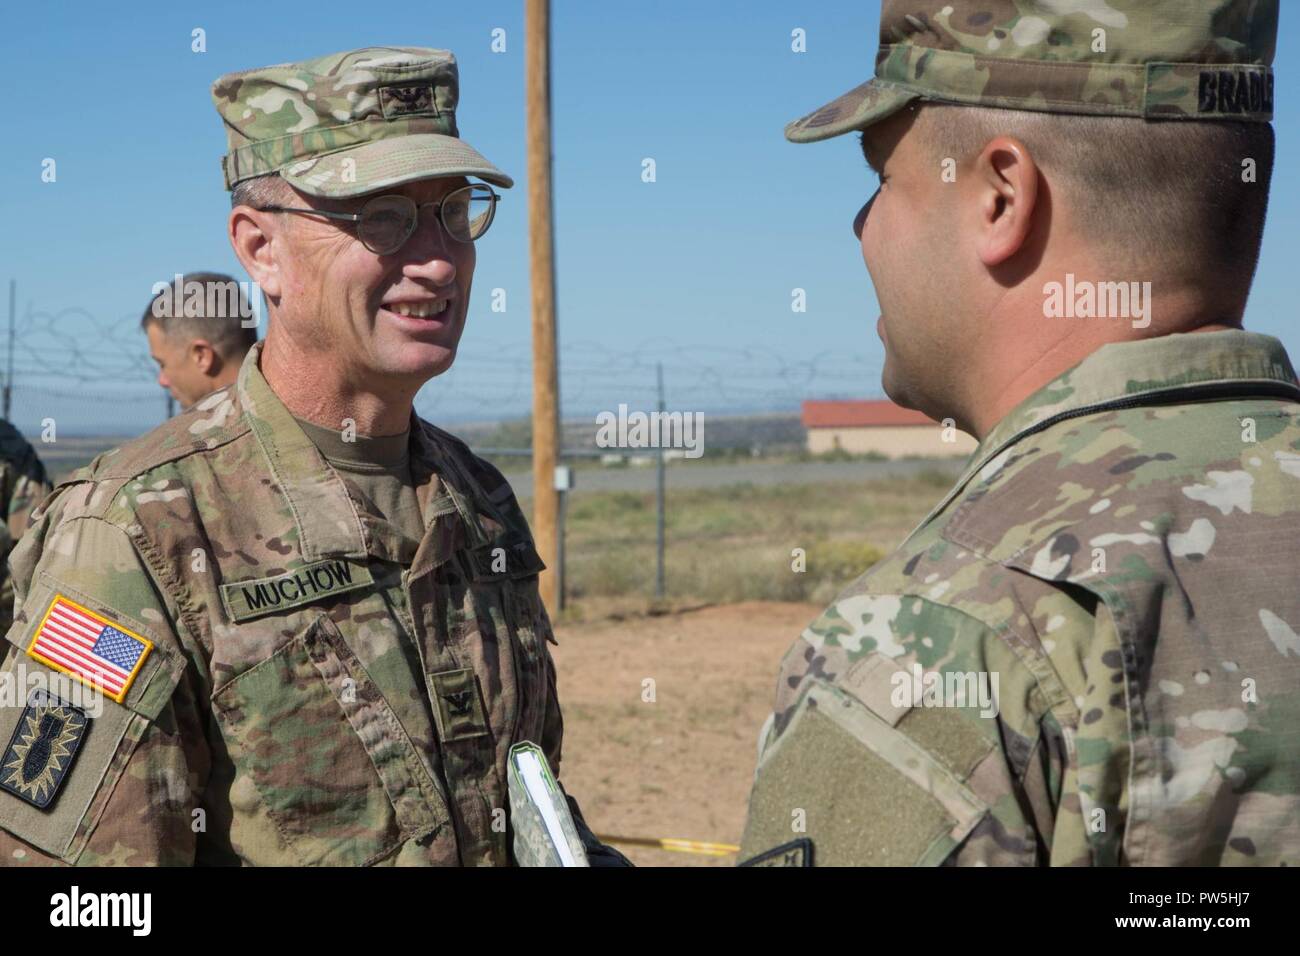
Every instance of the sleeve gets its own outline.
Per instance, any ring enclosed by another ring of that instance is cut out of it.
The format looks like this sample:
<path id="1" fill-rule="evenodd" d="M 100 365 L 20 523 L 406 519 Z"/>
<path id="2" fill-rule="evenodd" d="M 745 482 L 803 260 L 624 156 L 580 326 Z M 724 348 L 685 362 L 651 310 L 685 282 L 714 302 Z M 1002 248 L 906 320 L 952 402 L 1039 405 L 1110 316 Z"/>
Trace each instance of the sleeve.
<path id="1" fill-rule="evenodd" d="M 63 499 L 45 512 L 15 551 L 11 562 L 19 606 L 6 638 L 8 654 L 0 675 L 0 856 L 5 865 L 188 865 L 194 861 L 197 834 L 206 824 L 198 802 L 209 765 L 201 713 L 187 676 L 174 609 L 162 595 L 130 537 L 121 529 L 102 520 L 76 513 L 94 485 L 60 488 Z"/>
<path id="2" fill-rule="evenodd" d="M 3 552 L 0 556 L 0 561 L 6 560 L 14 544 L 21 539 L 30 522 L 33 511 L 52 490 L 43 466 L 33 449 L 24 442 L 23 449 L 18 458 L 4 463 L 3 478 L 0 488 L 5 509 L 5 529 L 8 535 L 0 535 L 3 540 Z M 9 574 L 0 567 L 0 629 L 7 629 L 11 622 L 14 603 L 13 584 Z"/>
<path id="3" fill-rule="evenodd" d="M 6 517 L 12 539 L 17 542 L 27 529 L 33 511 L 53 489 L 44 467 L 33 448 L 28 446 L 21 460 L 14 465 L 15 472 L 11 485 L 7 490 Z"/>
<path id="4" fill-rule="evenodd" d="M 1042 767 L 1036 678 L 999 634 L 964 612 L 915 595 L 854 594 L 840 599 L 804 632 L 783 660 L 774 712 L 759 757 L 739 859 L 742 865 L 837 866 L 1033 865 L 1045 861 L 1045 843 L 1038 830 L 1055 797 L 1046 791 L 1054 777 Z"/>
<path id="5" fill-rule="evenodd" d="M 540 744 L 555 775 L 559 780 L 563 732 L 563 720 L 558 698 L 555 666 L 548 647 L 557 643 L 549 617 L 539 595 L 535 598 L 539 609 L 538 642 L 546 673 L 547 699 L 542 736 Z M 527 521 L 507 480 L 493 464 L 472 454 L 462 441 L 438 431 L 462 449 L 477 482 L 500 513 L 506 526 L 518 529 L 529 540 L 528 549 L 534 553 Z M 576 800 L 566 792 L 566 799 L 591 866 L 632 866 L 632 862 L 614 848 L 602 843 L 587 824 Z"/>
<path id="6" fill-rule="evenodd" d="M 1071 648 L 1079 670 L 1063 676 L 1067 688 L 1061 705 L 1044 717 L 1042 743 L 1025 781 L 1032 791 L 1045 788 L 1052 796 L 1052 816 L 1043 825 L 1051 828 L 1051 866 L 1112 866 L 1124 863 L 1131 761 L 1129 716 L 1123 695 L 1116 692 L 1123 666 L 1122 643 L 1112 614 L 1104 602 L 1097 602 L 1086 616 L 1059 627 L 1052 636 Z"/>

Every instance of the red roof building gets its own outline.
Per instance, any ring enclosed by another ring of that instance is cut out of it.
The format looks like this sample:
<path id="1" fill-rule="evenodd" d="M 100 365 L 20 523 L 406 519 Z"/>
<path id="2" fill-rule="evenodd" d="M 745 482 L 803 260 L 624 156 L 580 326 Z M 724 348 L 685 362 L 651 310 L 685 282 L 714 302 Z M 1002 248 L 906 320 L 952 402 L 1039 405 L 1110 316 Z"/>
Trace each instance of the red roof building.
<path id="1" fill-rule="evenodd" d="M 837 451 L 862 455 L 876 454 L 890 458 L 968 456 L 977 445 L 972 437 L 956 429 L 952 422 L 938 423 L 921 412 L 904 408 L 887 399 L 874 400 L 807 400 L 802 403 L 801 420 L 806 430 L 808 451 L 817 455 Z"/>
<path id="2" fill-rule="evenodd" d="M 937 424 L 922 412 L 904 408 L 887 399 L 874 400 L 805 400 L 802 404 L 802 422 L 805 428 L 848 427 L 866 427 L 932 425 Z"/>

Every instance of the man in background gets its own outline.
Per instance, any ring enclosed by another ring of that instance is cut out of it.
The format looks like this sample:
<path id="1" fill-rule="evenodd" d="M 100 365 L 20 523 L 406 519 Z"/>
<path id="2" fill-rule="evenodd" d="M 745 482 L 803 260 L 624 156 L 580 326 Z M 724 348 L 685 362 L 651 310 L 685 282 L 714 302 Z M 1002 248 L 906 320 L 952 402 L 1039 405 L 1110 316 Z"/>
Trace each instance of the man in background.
<path id="1" fill-rule="evenodd" d="M 157 292 L 144 312 L 141 325 L 148 339 L 151 356 L 159 367 L 158 381 L 185 409 L 213 391 L 234 383 L 245 355 L 256 341 L 256 330 L 248 300 L 232 276 L 216 273 L 198 272 L 181 276 L 177 283 Z"/>
<path id="2" fill-rule="evenodd" d="M 15 427 L 7 421 L 0 420 L 0 508 L 4 509 L 0 517 L 0 627 L 7 631 L 13 616 L 13 587 L 8 568 L 8 555 L 27 528 L 31 512 L 52 489 L 43 464 L 33 448 Z"/>

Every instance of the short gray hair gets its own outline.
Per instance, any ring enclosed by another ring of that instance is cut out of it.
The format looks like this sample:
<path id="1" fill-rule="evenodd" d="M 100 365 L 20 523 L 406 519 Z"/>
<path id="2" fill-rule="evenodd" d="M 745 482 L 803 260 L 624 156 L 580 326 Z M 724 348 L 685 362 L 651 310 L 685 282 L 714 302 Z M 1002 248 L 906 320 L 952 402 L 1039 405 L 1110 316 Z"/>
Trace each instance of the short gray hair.
<path id="1" fill-rule="evenodd" d="M 243 205 L 258 209 L 282 203 L 286 200 L 290 192 L 288 185 L 278 173 L 271 173 L 240 181 L 232 188 L 231 201 L 232 208 Z"/>

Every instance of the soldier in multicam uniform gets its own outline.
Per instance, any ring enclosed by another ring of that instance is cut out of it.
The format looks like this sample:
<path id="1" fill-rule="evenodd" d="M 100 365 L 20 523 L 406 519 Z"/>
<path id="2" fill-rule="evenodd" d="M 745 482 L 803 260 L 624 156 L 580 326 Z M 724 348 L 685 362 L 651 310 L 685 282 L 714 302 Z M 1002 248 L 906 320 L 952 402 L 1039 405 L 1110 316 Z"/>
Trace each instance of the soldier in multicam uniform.
<path id="1" fill-rule="evenodd" d="M 0 527 L 0 625 L 7 631 L 13 619 L 14 595 L 13 583 L 8 572 L 8 556 L 28 526 L 32 511 L 52 489 L 43 464 L 30 444 L 9 422 L 0 420 L 0 504 L 4 509 Z"/>
<path id="2" fill-rule="evenodd" d="M 269 334 L 245 358 L 237 380 L 149 434 L 97 459 L 52 494 L 12 560 L 19 605 L 5 669 L 50 679 L 0 710 L 0 857 L 5 863 L 438 865 L 510 863 L 506 758 L 512 743 L 535 740 L 558 772 L 562 734 L 549 622 L 536 585 L 542 565 L 515 497 L 499 471 L 411 410 L 419 386 L 451 365 L 466 316 L 476 240 L 490 222 L 497 196 L 467 175 L 507 188 L 512 180 L 457 137 L 457 64 L 446 50 L 379 47 L 221 77 L 212 90 L 230 141 L 222 166 L 232 195 L 231 244 L 270 302 Z M 104 693 L 95 708 L 50 691 L 57 676 Z M 591 862 L 623 860 L 591 834 L 575 813 Z"/>
<path id="3" fill-rule="evenodd" d="M 754 865 L 1300 864 L 1300 386 L 1278 341 L 1239 328 L 1259 250 L 1272 161 L 1273 56 L 1279 5 L 1255 0 L 1084 0 L 1069 4 L 1003 0 L 885 0 L 876 78 L 786 129 L 796 143 L 863 129 L 863 149 L 883 184 L 854 221 L 882 308 L 886 390 L 895 400 L 971 431 L 981 442 L 956 486 L 894 553 L 857 580 L 805 631 L 784 659 L 773 717 L 764 731 L 740 859 Z"/>

